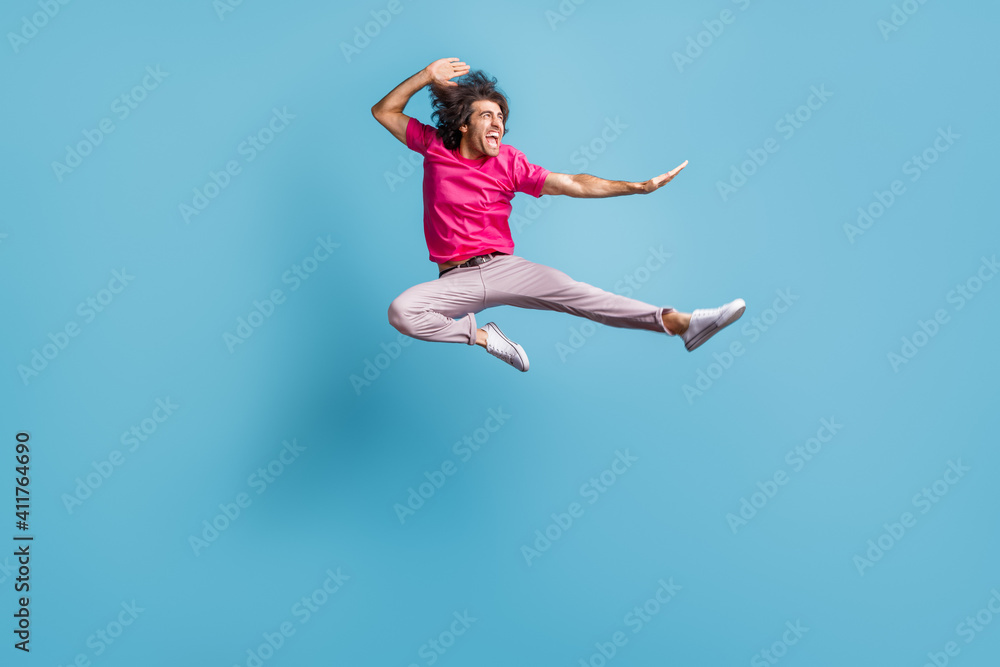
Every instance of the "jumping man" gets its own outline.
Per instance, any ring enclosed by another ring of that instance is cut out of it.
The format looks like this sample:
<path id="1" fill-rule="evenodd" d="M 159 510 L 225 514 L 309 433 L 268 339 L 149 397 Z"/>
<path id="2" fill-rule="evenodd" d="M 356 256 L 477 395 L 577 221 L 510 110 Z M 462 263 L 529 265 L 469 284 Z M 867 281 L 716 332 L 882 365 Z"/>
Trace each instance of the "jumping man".
<path id="1" fill-rule="evenodd" d="M 690 352 L 740 317 L 746 308 L 742 298 L 716 308 L 683 313 L 669 307 L 657 307 L 580 282 L 557 270 L 516 256 L 508 220 L 514 193 L 590 198 L 652 193 L 670 181 L 687 165 L 687 160 L 673 170 L 644 182 L 609 181 L 586 174 L 571 175 L 552 172 L 528 162 L 523 152 L 502 142 L 509 113 L 508 102 L 492 80 L 454 57 L 437 60 L 402 83 L 371 108 L 374 117 L 401 142 L 424 157 L 424 230 L 430 260 L 439 266 L 439 279 L 412 286 L 393 300 L 387 312 L 390 323 L 400 332 L 421 340 L 478 345 L 519 370 L 527 371 L 530 363 L 522 347 L 505 336 L 493 321 L 477 329 L 475 313 L 499 305 L 564 312 L 611 326 L 652 331 L 681 337 Z M 429 84 L 437 127 L 429 126 L 402 113 L 412 95 Z M 450 79 L 463 76 L 462 84 Z"/>

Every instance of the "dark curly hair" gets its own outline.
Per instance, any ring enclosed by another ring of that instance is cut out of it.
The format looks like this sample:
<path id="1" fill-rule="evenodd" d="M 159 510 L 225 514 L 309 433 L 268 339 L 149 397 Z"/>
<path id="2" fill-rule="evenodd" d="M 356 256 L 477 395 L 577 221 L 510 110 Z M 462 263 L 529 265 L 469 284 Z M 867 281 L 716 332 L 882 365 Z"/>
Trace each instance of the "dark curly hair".
<path id="1" fill-rule="evenodd" d="M 459 127 L 470 122 L 473 102 L 480 100 L 488 100 L 497 103 L 503 114 L 504 134 L 507 135 L 507 123 L 509 116 L 507 98 L 496 87 L 497 81 L 480 70 L 475 70 L 459 78 L 456 86 L 443 86 L 436 84 L 431 84 L 430 88 L 433 111 L 432 116 L 437 126 L 437 133 L 446 148 L 453 150 L 459 147 L 462 135 Z"/>

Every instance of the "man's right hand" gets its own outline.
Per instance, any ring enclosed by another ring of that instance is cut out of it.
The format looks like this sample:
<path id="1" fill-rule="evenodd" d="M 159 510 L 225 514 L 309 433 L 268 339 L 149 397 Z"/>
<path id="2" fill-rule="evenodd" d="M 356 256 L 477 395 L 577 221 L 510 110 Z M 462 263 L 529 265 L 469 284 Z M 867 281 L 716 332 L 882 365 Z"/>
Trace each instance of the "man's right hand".
<path id="1" fill-rule="evenodd" d="M 430 83 L 445 86 L 457 86 L 450 79 L 466 74 L 471 68 L 457 58 L 446 58 L 435 61 L 400 84 L 371 108 L 373 116 L 401 142 L 406 145 L 406 131 L 410 118 L 403 112 L 408 101 L 415 93 Z"/>
<path id="2" fill-rule="evenodd" d="M 450 81 L 450 79 L 464 75 L 468 73 L 470 68 L 466 63 L 461 62 L 459 58 L 444 58 L 435 61 L 428 65 L 425 69 L 431 77 L 432 83 L 445 86 L 458 86 L 456 82 Z"/>

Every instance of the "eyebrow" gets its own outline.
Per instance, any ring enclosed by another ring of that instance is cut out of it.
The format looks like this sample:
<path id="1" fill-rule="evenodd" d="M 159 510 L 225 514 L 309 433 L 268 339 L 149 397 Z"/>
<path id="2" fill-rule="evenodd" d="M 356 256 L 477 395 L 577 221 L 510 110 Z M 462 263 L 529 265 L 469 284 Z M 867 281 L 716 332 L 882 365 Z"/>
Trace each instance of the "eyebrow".
<path id="1" fill-rule="evenodd" d="M 494 113 L 490 110 L 484 110 L 480 112 L 480 115 L 488 113 Z M 503 116 L 503 112 L 501 111 L 502 112 L 497 112 L 497 115 Z"/>

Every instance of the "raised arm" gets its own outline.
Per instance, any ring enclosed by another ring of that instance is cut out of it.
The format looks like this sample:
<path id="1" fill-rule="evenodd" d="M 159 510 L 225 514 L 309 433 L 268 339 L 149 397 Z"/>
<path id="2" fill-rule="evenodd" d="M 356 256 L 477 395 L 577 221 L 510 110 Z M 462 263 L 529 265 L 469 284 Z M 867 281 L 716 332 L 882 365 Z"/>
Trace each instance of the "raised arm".
<path id="1" fill-rule="evenodd" d="M 373 106 L 371 110 L 374 117 L 402 143 L 406 144 L 406 129 L 409 118 L 403 111 L 410 98 L 423 87 L 432 83 L 455 86 L 459 84 L 449 80 L 465 74 L 471 69 L 457 58 L 443 58 L 432 63 L 397 86 L 381 100 Z"/>
<path id="2" fill-rule="evenodd" d="M 633 194 L 647 194 L 655 191 L 670 181 L 687 165 L 689 161 L 685 162 L 669 172 L 643 182 L 610 181 L 587 174 L 578 174 L 572 175 L 552 172 L 547 175 L 541 194 L 564 195 L 581 198 L 599 198 Z"/>

